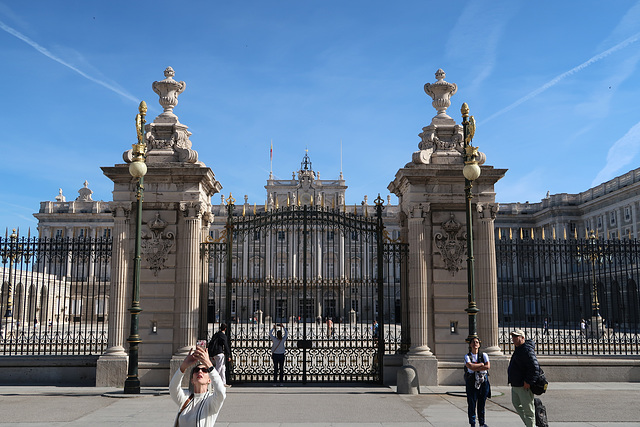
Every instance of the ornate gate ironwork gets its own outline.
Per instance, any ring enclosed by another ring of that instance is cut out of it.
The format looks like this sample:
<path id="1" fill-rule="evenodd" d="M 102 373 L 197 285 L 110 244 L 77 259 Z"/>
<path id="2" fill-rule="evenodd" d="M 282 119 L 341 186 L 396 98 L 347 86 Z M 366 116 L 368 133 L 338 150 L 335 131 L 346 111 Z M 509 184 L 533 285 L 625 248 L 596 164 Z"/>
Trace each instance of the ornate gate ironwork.
<path id="1" fill-rule="evenodd" d="M 285 207 L 250 216 L 234 211 L 233 198 L 227 201 L 227 224 L 220 242 L 207 242 L 202 245 L 202 252 L 208 269 L 205 275 L 202 304 L 206 302 L 208 310 L 202 310 L 200 337 L 209 337 L 223 322 L 228 324 L 233 356 L 232 380 L 242 382 L 260 382 L 273 380 L 269 332 L 279 323 L 288 329 L 285 369 L 285 381 L 292 382 L 379 382 L 383 379 L 383 364 L 378 354 L 399 352 L 406 333 L 401 330 L 401 319 L 406 313 L 406 303 L 401 297 L 406 276 L 406 245 L 398 243 L 384 243 L 383 208 L 382 199 L 378 197 L 375 216 L 359 216 L 337 209 L 306 205 Z"/>

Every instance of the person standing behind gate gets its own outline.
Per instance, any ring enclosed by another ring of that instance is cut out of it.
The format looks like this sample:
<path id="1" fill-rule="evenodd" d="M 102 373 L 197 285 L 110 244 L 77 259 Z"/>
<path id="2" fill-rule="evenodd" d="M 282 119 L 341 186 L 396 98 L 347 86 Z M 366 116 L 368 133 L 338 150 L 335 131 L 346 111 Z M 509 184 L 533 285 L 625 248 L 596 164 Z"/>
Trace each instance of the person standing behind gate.
<path id="1" fill-rule="evenodd" d="M 220 326 L 220 330 L 214 334 L 208 345 L 208 353 L 214 356 L 214 361 L 216 369 L 220 376 L 226 388 L 231 386 L 227 384 L 226 377 L 226 362 L 231 362 L 231 354 L 229 341 L 226 333 L 227 325 L 223 322 Z"/>
<path id="2" fill-rule="evenodd" d="M 286 341 L 288 337 L 288 329 L 281 324 L 278 324 L 270 330 L 269 335 L 272 342 L 272 358 L 274 365 L 274 386 L 277 386 L 278 376 L 279 372 L 279 385 L 283 387 L 283 378 L 284 374 L 283 370 L 285 358 L 286 345 Z M 279 330 L 274 334 L 277 325 L 284 330 L 284 336 L 282 330 Z"/>
<path id="3" fill-rule="evenodd" d="M 485 420 L 485 408 L 486 400 L 491 394 L 488 376 L 488 371 L 490 368 L 490 363 L 488 355 L 479 351 L 481 341 L 477 337 L 473 337 L 469 344 L 469 352 L 465 356 L 465 378 L 469 423 L 472 427 L 476 425 L 476 405 L 477 409 L 478 420 L 480 427 L 486 427 Z"/>
<path id="4" fill-rule="evenodd" d="M 517 329 L 511 332 L 512 341 L 515 346 L 508 368 L 508 382 L 512 387 L 512 402 L 516 410 L 527 427 L 535 427 L 535 412 L 534 395 L 529 386 L 536 382 L 539 375 L 540 367 L 535 352 L 535 344 L 531 339 L 525 340 L 525 334 L 521 329 Z"/>

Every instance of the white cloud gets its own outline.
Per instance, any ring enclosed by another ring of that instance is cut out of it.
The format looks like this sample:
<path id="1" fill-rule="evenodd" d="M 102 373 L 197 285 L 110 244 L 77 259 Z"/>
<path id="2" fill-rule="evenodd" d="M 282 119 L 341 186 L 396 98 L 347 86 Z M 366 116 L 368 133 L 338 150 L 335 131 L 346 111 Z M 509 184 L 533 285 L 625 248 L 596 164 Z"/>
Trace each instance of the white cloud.
<path id="1" fill-rule="evenodd" d="M 564 72 L 542 86 L 523 97 L 501 110 L 493 114 L 479 124 L 483 124 L 499 116 L 512 110 L 521 104 L 535 97 L 550 88 L 554 86 L 566 78 L 576 73 L 605 58 L 613 53 L 626 47 L 640 40 L 640 33 L 637 33 L 609 49 L 594 56 L 588 60 L 566 72 Z"/>
<path id="2" fill-rule="evenodd" d="M 640 122 L 632 127 L 624 136 L 614 143 L 609 150 L 607 156 L 607 162 L 605 166 L 597 175 L 593 181 L 591 186 L 596 186 L 618 175 L 621 169 L 631 163 L 640 150 Z"/>
<path id="3" fill-rule="evenodd" d="M 74 71 L 83 77 L 114 92 L 123 97 L 137 103 L 140 101 L 132 95 L 110 84 L 89 75 L 58 57 L 47 49 L 11 27 L 0 21 L 0 29 L 25 42 L 36 50 L 49 58 Z"/>
<path id="4" fill-rule="evenodd" d="M 462 61 L 473 68 L 474 81 L 468 86 L 472 88 L 480 86 L 484 80 L 491 76 L 496 63 L 497 55 L 505 28 L 520 6 L 525 3 L 513 1 L 503 3 L 474 1 L 469 3 L 461 12 L 458 19 L 450 32 L 445 47 L 446 57 L 453 61 Z M 472 51 L 473 61 L 469 61 Z"/>

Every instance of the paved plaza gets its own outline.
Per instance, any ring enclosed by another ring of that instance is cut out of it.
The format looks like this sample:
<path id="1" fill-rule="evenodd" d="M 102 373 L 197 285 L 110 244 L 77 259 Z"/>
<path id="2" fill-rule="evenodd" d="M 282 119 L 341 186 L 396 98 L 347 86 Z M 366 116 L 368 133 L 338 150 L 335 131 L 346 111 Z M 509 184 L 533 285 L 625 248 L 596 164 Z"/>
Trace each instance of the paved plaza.
<path id="1" fill-rule="evenodd" d="M 339 426 L 430 426 L 439 427 L 468 426 L 466 419 L 466 401 L 462 387 L 424 387 L 419 395 L 397 395 L 392 388 L 379 386 L 363 387 L 289 385 L 284 387 L 236 385 L 230 389 L 216 426 L 258 426 L 273 427 L 314 426 L 318 427 Z M 110 388 L 30 387 L 16 387 L 2 386 L 0 390 L 0 426 L 148 426 L 171 426 L 178 407 L 171 401 L 166 388 L 145 388 L 139 397 L 125 397 L 121 390 Z M 547 408 L 550 426 L 559 427 L 590 426 L 595 427 L 640 426 L 640 383 L 553 383 L 542 398 Z M 523 425 L 511 407 L 509 387 L 493 386 L 493 398 L 487 403 L 487 424 L 492 427 L 515 427 Z"/>

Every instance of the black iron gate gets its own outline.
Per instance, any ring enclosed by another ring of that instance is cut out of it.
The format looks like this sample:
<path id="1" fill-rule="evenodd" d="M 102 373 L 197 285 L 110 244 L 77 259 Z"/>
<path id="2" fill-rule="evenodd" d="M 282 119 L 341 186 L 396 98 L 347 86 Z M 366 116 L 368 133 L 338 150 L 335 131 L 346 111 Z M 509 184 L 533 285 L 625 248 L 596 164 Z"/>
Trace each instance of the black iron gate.
<path id="1" fill-rule="evenodd" d="M 206 329 L 200 331 L 201 336 L 210 335 L 223 322 L 228 323 L 233 355 L 232 381 L 251 382 L 273 381 L 269 332 L 280 324 L 287 328 L 288 334 L 284 379 L 289 382 L 381 382 L 383 366 L 380 353 L 399 351 L 402 339 L 401 321 L 405 304 L 401 298 L 402 280 L 406 275 L 406 245 L 384 243 L 382 212 L 382 198 L 377 198 L 375 215 L 354 215 L 337 209 L 306 205 L 285 207 L 250 216 L 235 211 L 232 198 L 227 205 L 228 214 L 226 227 L 220 242 L 203 243 L 203 251 L 208 269 L 205 282 L 208 288 Z"/>

